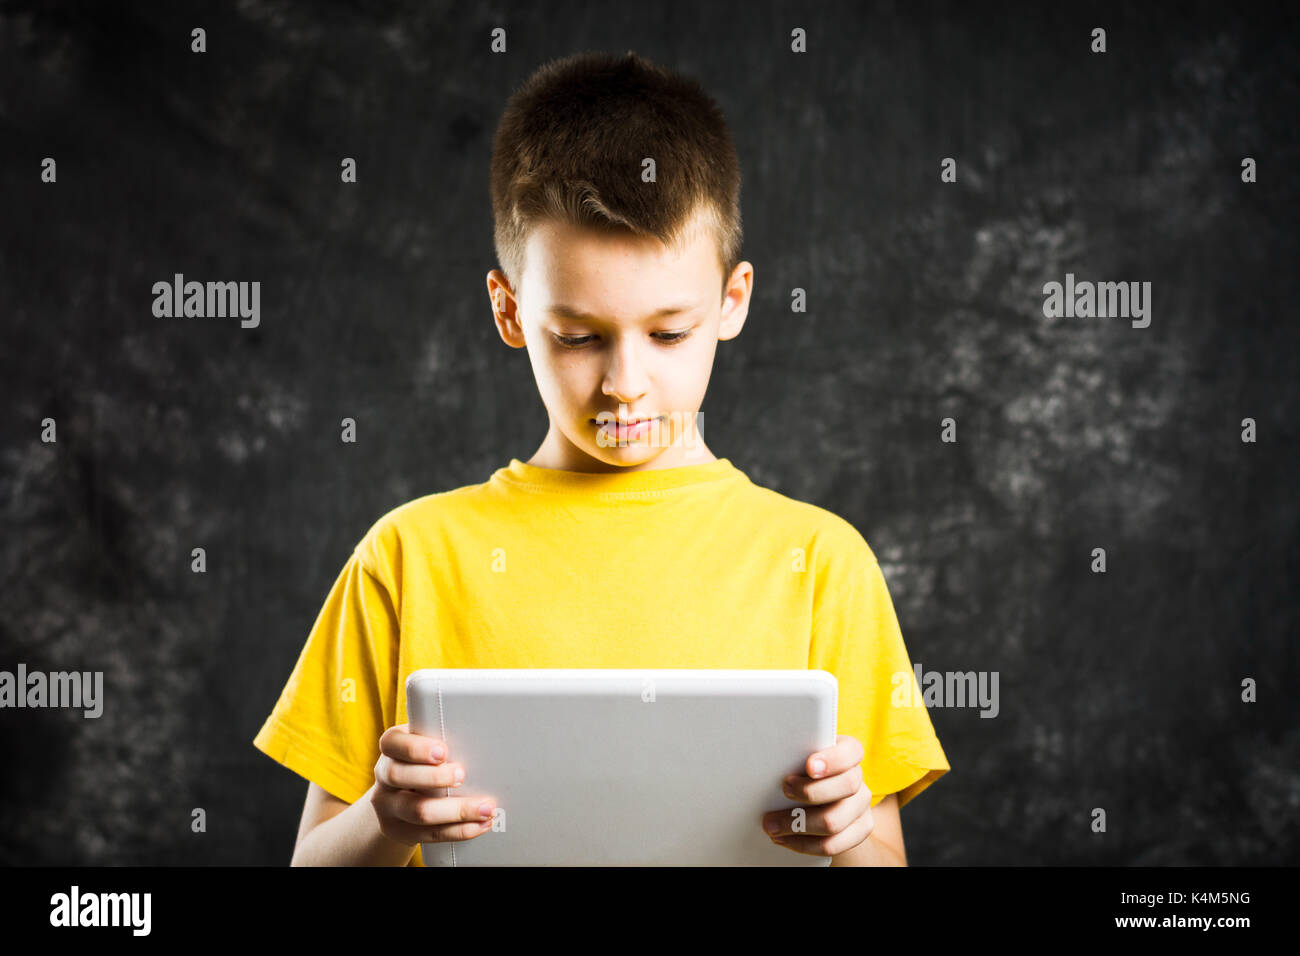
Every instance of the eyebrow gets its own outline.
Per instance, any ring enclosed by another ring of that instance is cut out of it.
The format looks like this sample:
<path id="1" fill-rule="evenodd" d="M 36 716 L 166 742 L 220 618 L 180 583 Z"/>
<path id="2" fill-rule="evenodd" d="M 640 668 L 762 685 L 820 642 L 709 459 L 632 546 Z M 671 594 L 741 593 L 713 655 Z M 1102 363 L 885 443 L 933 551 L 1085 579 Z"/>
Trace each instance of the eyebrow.
<path id="1" fill-rule="evenodd" d="M 564 304 L 556 304 L 548 308 L 547 312 L 557 317 L 592 323 L 598 323 L 602 321 L 600 317 L 583 311 Z M 695 308 L 694 302 L 685 304 L 666 306 L 645 317 L 641 321 L 646 322 L 679 314 Z"/>

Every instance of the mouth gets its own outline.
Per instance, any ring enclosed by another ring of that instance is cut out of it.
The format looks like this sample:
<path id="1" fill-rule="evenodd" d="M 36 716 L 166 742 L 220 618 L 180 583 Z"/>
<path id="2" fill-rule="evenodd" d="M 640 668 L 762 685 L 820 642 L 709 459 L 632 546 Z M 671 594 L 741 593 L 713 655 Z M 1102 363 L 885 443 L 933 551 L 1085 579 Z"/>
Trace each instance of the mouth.
<path id="1" fill-rule="evenodd" d="M 656 420 L 661 416 L 644 416 L 626 419 L 607 419 L 603 421 L 594 418 L 589 420 L 594 424 L 627 427 Z"/>
<path id="2" fill-rule="evenodd" d="M 651 417 L 637 417 L 621 420 L 613 419 L 606 421 L 599 421 L 593 418 L 591 423 L 603 429 L 610 435 L 617 439 L 634 439 L 639 438 L 649 432 L 653 423 L 660 420 L 663 416 L 653 416 Z"/>

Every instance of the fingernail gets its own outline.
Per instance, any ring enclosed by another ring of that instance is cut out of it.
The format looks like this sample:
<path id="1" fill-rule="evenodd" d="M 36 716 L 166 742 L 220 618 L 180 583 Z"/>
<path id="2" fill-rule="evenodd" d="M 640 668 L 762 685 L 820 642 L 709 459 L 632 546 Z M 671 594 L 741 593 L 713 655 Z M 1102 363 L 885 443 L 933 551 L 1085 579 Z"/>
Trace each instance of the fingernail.
<path id="1" fill-rule="evenodd" d="M 432 745 L 430 759 L 435 762 L 442 760 L 445 756 L 445 751 L 441 745 L 436 743 Z"/>
<path id="2" fill-rule="evenodd" d="M 483 802 L 478 808 L 480 816 L 487 818 L 492 815 L 492 805 L 487 802 Z"/>
<path id="3" fill-rule="evenodd" d="M 817 777 L 823 773 L 826 765 L 821 759 L 816 759 L 811 762 L 811 770 L 812 776 Z"/>
<path id="4" fill-rule="evenodd" d="M 454 772 L 453 780 L 455 785 L 458 785 L 462 783 L 464 778 L 464 770 L 461 768 L 457 768 Z"/>
<path id="5" fill-rule="evenodd" d="M 764 825 L 764 829 L 770 834 L 776 834 L 779 830 L 779 824 L 775 821 L 767 821 Z"/>

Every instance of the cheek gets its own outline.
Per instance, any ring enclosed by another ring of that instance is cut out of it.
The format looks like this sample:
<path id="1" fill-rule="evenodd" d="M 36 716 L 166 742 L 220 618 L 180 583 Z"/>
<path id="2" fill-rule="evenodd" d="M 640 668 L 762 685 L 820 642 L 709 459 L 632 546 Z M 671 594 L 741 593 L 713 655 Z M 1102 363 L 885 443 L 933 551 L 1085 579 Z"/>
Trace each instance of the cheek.
<path id="1" fill-rule="evenodd" d="M 547 376 L 551 384 L 551 392 L 562 400 L 571 405 L 587 405 L 593 390 L 598 390 L 602 378 L 599 364 L 590 360 L 586 360 L 580 355 L 560 354 L 550 357 L 548 361 Z"/>
<path id="2" fill-rule="evenodd" d="M 579 356 L 572 352 L 554 347 L 543 346 L 533 358 L 533 364 L 539 375 L 553 382 L 560 383 L 579 375 L 583 364 Z"/>
<path id="3" fill-rule="evenodd" d="M 673 361 L 664 363 L 658 377 L 660 383 L 669 394 L 684 400 L 694 397 L 706 386 L 711 370 L 713 355 L 707 344 L 707 342 L 691 350 L 685 351 Z"/>

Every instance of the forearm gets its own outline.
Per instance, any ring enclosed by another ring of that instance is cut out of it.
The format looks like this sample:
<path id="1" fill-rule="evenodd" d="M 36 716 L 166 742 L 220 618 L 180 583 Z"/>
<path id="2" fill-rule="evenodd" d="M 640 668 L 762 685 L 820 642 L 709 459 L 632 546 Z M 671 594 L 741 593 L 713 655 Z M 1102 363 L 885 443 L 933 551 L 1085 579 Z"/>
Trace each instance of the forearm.
<path id="1" fill-rule="evenodd" d="M 331 818 L 315 826 L 297 845 L 290 866 L 406 866 L 417 847 L 398 843 L 386 837 L 379 829 L 378 822 L 370 800 L 374 787 L 364 796 Z"/>
<path id="2" fill-rule="evenodd" d="M 832 858 L 831 866 L 907 866 L 906 857 L 893 847 L 873 834 L 857 846 Z"/>

